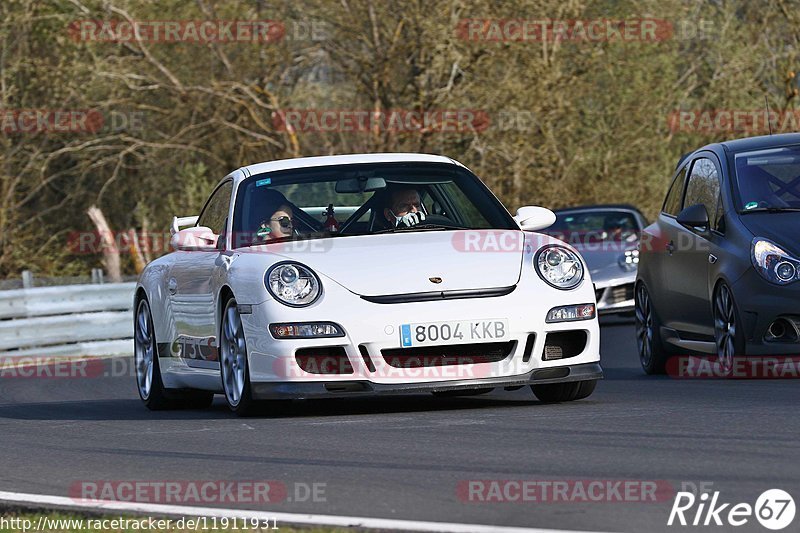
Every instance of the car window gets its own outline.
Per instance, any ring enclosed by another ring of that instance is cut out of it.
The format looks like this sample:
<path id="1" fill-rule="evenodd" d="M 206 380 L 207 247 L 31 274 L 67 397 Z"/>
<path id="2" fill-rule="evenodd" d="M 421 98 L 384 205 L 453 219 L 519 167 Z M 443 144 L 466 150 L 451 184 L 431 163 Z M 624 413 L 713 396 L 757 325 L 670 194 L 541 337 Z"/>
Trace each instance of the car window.
<path id="1" fill-rule="evenodd" d="M 740 210 L 749 211 L 755 209 L 795 209 L 800 208 L 800 147 L 796 146 L 736 154 L 736 184 L 741 202 Z"/>
<path id="2" fill-rule="evenodd" d="M 706 208 L 711 225 L 711 229 L 717 230 L 718 226 L 718 211 L 720 199 L 720 186 L 718 173 L 714 164 L 710 159 L 704 158 L 700 158 L 693 163 L 687 185 L 683 208 L 689 207 L 694 205 L 703 204 Z"/>
<path id="3" fill-rule="evenodd" d="M 228 181 L 218 187 L 207 202 L 202 212 L 198 221 L 198 226 L 204 226 L 209 228 L 217 235 L 222 234 L 224 230 L 225 220 L 228 214 L 232 189 L 232 181 Z"/>
<path id="4" fill-rule="evenodd" d="M 557 213 L 555 223 L 545 230 L 546 233 L 562 240 L 572 243 L 600 241 L 624 241 L 634 239 L 638 236 L 640 229 L 634 213 L 627 211 L 606 209 L 564 212 Z"/>
<path id="5" fill-rule="evenodd" d="M 486 219 L 467 195 L 453 181 L 436 185 L 435 189 L 440 198 L 431 199 L 430 204 L 433 213 L 449 217 L 462 224 L 468 225 L 474 229 L 484 229 L 491 228 L 491 223 Z M 452 206 L 452 214 L 447 206 L 449 202 Z"/>
<path id="6" fill-rule="evenodd" d="M 663 213 L 673 216 L 677 216 L 681 209 L 681 203 L 688 166 L 687 164 L 679 173 L 673 181 L 672 185 L 668 193 L 662 209 Z"/>
<path id="7" fill-rule="evenodd" d="M 472 173 L 456 165 L 433 163 L 387 163 L 342 165 L 289 170 L 251 177 L 239 185 L 232 228 L 238 237 L 237 246 L 273 241 L 275 235 L 282 239 L 314 239 L 330 237 L 333 232 L 338 237 L 390 232 L 397 230 L 417 231 L 414 226 L 419 225 L 421 230 L 486 229 L 518 229 L 510 215 Z M 259 228 L 278 204 L 291 210 L 291 227 L 284 231 L 276 228 L 260 237 Z M 327 208 L 333 205 L 335 218 L 341 228 L 332 231 L 325 225 Z M 425 217 L 409 226 L 399 218 L 418 211 Z"/>

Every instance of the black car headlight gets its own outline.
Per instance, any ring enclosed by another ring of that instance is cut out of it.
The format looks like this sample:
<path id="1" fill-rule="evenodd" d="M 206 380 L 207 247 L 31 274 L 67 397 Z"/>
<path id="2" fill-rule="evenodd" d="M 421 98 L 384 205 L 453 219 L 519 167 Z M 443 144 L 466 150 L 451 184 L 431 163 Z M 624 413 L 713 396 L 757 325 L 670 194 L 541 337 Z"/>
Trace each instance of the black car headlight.
<path id="1" fill-rule="evenodd" d="M 584 269 L 582 261 L 576 253 L 566 247 L 558 245 L 550 245 L 541 249 L 534 258 L 534 265 L 537 272 L 544 281 L 553 287 L 564 290 L 573 289 L 580 284 L 584 276 Z"/>
<path id="2" fill-rule="evenodd" d="M 321 282 L 314 272 L 300 263 L 290 262 L 282 262 L 272 266 L 265 274 L 265 285 L 272 296 L 283 304 L 293 307 L 305 307 L 315 302 L 321 294 Z"/>
<path id="3" fill-rule="evenodd" d="M 751 252 L 751 259 L 755 268 L 764 278 L 773 283 L 781 285 L 785 285 L 791 283 L 800 279 L 800 261 L 787 253 L 774 243 L 766 239 L 757 237 L 752 241 Z"/>

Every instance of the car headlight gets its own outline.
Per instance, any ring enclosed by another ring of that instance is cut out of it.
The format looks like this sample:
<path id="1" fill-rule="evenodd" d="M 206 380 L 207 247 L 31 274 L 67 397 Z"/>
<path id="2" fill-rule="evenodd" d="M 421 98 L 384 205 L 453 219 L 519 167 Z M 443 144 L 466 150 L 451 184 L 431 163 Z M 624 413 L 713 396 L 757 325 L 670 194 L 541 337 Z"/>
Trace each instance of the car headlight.
<path id="1" fill-rule="evenodd" d="M 283 304 L 294 307 L 302 307 L 310 305 L 316 301 L 321 293 L 321 283 L 315 273 L 301 264 L 292 262 L 284 262 L 273 265 L 265 274 L 265 284 L 271 295 Z"/>
<path id="2" fill-rule="evenodd" d="M 788 254 L 774 243 L 768 240 L 756 237 L 752 242 L 751 251 L 751 259 L 755 268 L 764 278 L 773 283 L 784 285 L 791 283 L 800 279 L 800 260 L 793 257 Z"/>
<path id="3" fill-rule="evenodd" d="M 620 267 L 626 270 L 634 270 L 638 266 L 639 260 L 639 252 L 638 248 L 633 250 L 626 250 L 619 260 Z"/>
<path id="4" fill-rule="evenodd" d="M 574 288 L 582 282 L 584 275 L 584 268 L 581 260 L 576 253 L 563 246 L 557 245 L 551 245 L 543 248 L 539 251 L 534 259 L 535 268 L 540 277 L 547 283 L 556 288 L 566 290 Z"/>

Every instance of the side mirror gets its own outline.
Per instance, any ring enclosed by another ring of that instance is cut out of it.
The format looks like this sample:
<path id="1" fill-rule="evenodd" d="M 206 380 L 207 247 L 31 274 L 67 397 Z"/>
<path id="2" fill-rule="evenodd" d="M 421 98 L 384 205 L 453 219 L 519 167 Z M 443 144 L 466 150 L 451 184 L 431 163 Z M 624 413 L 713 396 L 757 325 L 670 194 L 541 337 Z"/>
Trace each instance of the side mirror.
<path id="1" fill-rule="evenodd" d="M 181 230 L 171 236 L 171 245 L 175 250 L 184 251 L 215 251 L 218 237 L 210 228 L 201 226 L 199 227 L 193 227 Z"/>
<path id="2" fill-rule="evenodd" d="M 696 204 L 682 210 L 677 216 L 677 222 L 682 225 L 688 228 L 697 228 L 704 231 L 709 229 L 710 224 L 707 209 L 703 204 Z"/>
<path id="3" fill-rule="evenodd" d="M 550 210 L 542 207 L 534 206 L 525 206 L 519 208 L 514 219 L 519 225 L 522 230 L 529 231 L 536 231 L 546 229 L 556 222 L 556 215 Z"/>

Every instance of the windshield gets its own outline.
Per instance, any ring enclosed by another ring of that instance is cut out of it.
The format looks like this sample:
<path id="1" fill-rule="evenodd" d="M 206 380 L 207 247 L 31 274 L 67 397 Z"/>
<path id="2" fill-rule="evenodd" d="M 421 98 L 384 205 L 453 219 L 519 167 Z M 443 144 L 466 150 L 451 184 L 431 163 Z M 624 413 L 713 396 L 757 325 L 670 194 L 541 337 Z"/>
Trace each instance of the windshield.
<path id="1" fill-rule="evenodd" d="M 742 211 L 784 209 L 800 209 L 800 145 L 783 148 L 737 154 L 735 158 L 736 168 L 736 183 Z"/>
<path id="2" fill-rule="evenodd" d="M 590 210 L 556 213 L 556 222 L 546 230 L 548 234 L 566 242 L 576 245 L 595 242 L 613 241 L 617 242 L 635 240 L 638 236 L 640 229 L 634 214 L 629 211 L 617 210 Z"/>
<path id="3" fill-rule="evenodd" d="M 253 176 L 242 182 L 237 195 L 233 221 L 234 247 L 262 244 L 278 241 L 401 232 L 428 231 L 444 231 L 458 229 L 518 229 L 512 218 L 499 202 L 477 178 L 464 168 L 450 164 L 393 163 L 387 164 L 342 165 L 289 170 Z"/>

